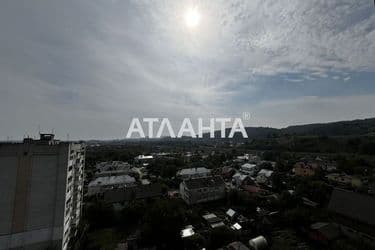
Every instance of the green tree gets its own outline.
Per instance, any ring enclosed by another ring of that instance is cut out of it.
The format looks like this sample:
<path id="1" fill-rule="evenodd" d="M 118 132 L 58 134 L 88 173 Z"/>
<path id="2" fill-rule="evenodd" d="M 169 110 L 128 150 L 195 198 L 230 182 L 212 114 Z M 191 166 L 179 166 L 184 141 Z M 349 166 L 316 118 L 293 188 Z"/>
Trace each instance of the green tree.
<path id="1" fill-rule="evenodd" d="M 141 230 L 141 235 L 143 240 L 145 244 L 150 245 L 155 245 L 169 249 L 180 249 L 182 243 L 180 235 L 180 231 L 184 225 L 184 204 L 177 200 L 158 200 L 147 210 L 143 219 L 143 224 Z"/>

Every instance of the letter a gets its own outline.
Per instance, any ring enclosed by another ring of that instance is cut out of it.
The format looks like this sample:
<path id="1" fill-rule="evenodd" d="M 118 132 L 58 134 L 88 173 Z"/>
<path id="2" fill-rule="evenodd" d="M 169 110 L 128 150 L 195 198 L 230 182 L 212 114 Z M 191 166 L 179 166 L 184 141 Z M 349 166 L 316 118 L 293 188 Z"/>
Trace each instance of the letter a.
<path id="1" fill-rule="evenodd" d="M 138 118 L 133 118 L 130 125 L 129 129 L 127 133 L 126 138 L 131 138 L 133 133 L 138 133 L 140 138 L 145 138 L 145 135 L 142 127 Z"/>
<path id="2" fill-rule="evenodd" d="M 241 119 L 239 118 L 235 118 L 234 121 L 232 128 L 229 135 L 229 138 L 233 138 L 235 132 L 241 132 L 243 137 L 244 138 L 248 138 L 247 132 L 246 131 L 244 127 Z"/>

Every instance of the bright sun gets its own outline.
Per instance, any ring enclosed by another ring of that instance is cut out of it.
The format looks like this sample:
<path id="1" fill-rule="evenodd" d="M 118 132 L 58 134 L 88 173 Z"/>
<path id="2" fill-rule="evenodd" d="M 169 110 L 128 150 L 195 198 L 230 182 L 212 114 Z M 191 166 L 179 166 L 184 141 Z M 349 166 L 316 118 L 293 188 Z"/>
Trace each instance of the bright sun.
<path id="1" fill-rule="evenodd" d="M 200 14 L 197 9 L 198 8 L 191 8 L 187 10 L 185 14 L 185 22 L 187 26 L 187 27 L 192 28 L 198 26 L 198 25 L 200 21 Z"/>

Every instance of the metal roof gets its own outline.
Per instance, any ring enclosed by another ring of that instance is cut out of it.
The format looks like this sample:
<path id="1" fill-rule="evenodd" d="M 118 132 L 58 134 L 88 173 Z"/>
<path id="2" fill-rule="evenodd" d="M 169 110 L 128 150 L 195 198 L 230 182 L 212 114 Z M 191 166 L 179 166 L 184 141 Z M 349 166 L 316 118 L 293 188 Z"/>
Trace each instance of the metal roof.
<path id="1" fill-rule="evenodd" d="M 258 176 L 261 175 L 265 175 L 263 176 L 270 177 L 273 173 L 275 171 L 265 169 L 263 169 L 259 171 Z"/>
<path id="2" fill-rule="evenodd" d="M 360 194 L 353 192 L 341 189 L 334 189 L 331 196 L 331 199 L 328 206 L 329 210 L 341 215 L 348 217 L 369 225 L 375 226 L 375 198 L 367 195 Z"/>
<path id="3" fill-rule="evenodd" d="M 199 174 L 210 173 L 210 170 L 204 167 L 200 167 L 196 168 L 192 168 L 182 169 L 176 174 L 181 175 L 188 175 Z"/>
<path id="4" fill-rule="evenodd" d="M 233 224 L 231 227 L 233 230 L 238 230 L 242 229 L 242 226 L 238 223 Z"/>
<path id="5" fill-rule="evenodd" d="M 187 227 L 186 225 L 186 228 L 181 230 L 181 237 L 184 238 L 189 237 L 195 234 L 194 229 L 193 231 L 193 227 L 192 225 L 188 225 Z"/>
<path id="6" fill-rule="evenodd" d="M 252 169 L 256 167 L 258 165 L 254 164 L 246 163 L 242 165 L 241 168 L 246 169 Z"/>
<path id="7" fill-rule="evenodd" d="M 126 184 L 135 183 L 136 179 L 128 175 L 120 175 L 118 176 L 111 176 L 99 177 L 90 182 L 88 186 L 90 187 L 95 186 L 102 186 L 113 185 Z"/>
<path id="8" fill-rule="evenodd" d="M 232 208 L 228 209 L 226 213 L 229 217 L 233 217 L 234 216 L 236 212 L 232 209 L 230 209 Z"/>
<path id="9" fill-rule="evenodd" d="M 195 189 L 212 187 L 216 187 L 225 186 L 225 184 L 223 180 L 220 176 L 214 176 L 210 177 L 205 177 L 192 179 L 186 180 L 184 182 L 187 188 L 191 189 Z"/>

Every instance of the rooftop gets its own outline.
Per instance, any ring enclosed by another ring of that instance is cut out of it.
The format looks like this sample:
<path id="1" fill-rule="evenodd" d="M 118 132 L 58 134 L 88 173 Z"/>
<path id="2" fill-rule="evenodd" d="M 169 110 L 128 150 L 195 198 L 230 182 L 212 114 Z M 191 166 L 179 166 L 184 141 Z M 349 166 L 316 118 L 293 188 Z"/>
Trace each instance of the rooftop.
<path id="1" fill-rule="evenodd" d="M 263 175 L 267 177 L 270 177 L 273 173 L 273 171 L 271 170 L 263 169 L 259 171 L 258 174 L 259 175 Z"/>
<path id="2" fill-rule="evenodd" d="M 233 217 L 234 216 L 236 212 L 232 209 L 231 208 L 227 210 L 226 215 L 230 216 L 228 217 Z"/>
<path id="3" fill-rule="evenodd" d="M 153 158 L 153 156 L 151 155 L 139 155 L 135 158 L 138 160 L 154 159 Z"/>
<path id="4" fill-rule="evenodd" d="M 185 229 L 181 230 L 181 236 L 182 238 L 186 238 L 191 236 L 195 234 L 195 233 L 192 226 L 191 225 L 187 225 Z"/>
<path id="5" fill-rule="evenodd" d="M 104 194 L 104 200 L 109 203 L 112 203 L 128 201 L 136 199 L 144 199 L 149 198 L 158 197 L 162 195 L 162 188 L 160 184 L 154 183 L 156 184 L 140 185 L 132 186 L 127 188 L 121 189 L 115 189 L 107 190 Z"/>
<path id="6" fill-rule="evenodd" d="M 181 175 L 188 175 L 199 174 L 210 173 L 210 170 L 204 167 L 200 167 L 196 168 L 192 168 L 182 169 L 176 174 Z"/>
<path id="7" fill-rule="evenodd" d="M 88 184 L 89 187 L 96 186 L 116 185 L 123 184 L 128 184 L 135 183 L 135 178 L 132 177 L 128 175 L 121 175 L 117 176 L 111 176 L 99 177 L 95 179 Z"/>
<path id="8" fill-rule="evenodd" d="M 375 200 L 373 197 L 341 189 L 334 189 L 331 196 L 331 199 L 328 206 L 329 210 L 336 213 L 356 220 L 369 225 L 375 226 Z"/>
<path id="9" fill-rule="evenodd" d="M 242 165 L 241 168 L 244 169 L 252 169 L 256 167 L 256 164 L 255 164 L 246 163 Z"/>
<path id="10" fill-rule="evenodd" d="M 222 222 L 222 220 L 214 214 L 212 213 L 208 214 L 201 216 L 210 224 L 214 224 L 214 225 Z"/>
<path id="11" fill-rule="evenodd" d="M 238 223 L 233 224 L 231 227 L 233 230 L 238 230 L 242 229 L 242 226 Z"/>
<path id="12" fill-rule="evenodd" d="M 213 177 L 208 177 L 198 178 L 186 180 L 184 182 L 187 188 L 191 189 L 195 189 L 211 187 L 216 187 L 225 186 L 225 184 L 223 180 L 220 176 L 211 176 Z"/>

